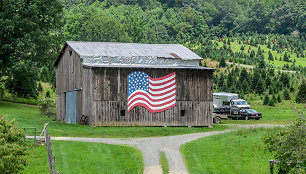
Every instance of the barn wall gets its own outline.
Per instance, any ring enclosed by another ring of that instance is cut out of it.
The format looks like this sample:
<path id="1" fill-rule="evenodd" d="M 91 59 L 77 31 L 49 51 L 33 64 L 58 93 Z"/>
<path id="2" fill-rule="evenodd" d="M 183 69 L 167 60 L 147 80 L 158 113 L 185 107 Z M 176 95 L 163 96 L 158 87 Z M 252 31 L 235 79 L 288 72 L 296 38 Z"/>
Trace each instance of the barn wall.
<path id="1" fill-rule="evenodd" d="M 65 104 L 65 92 L 73 90 L 82 88 L 82 77 L 83 72 L 82 63 L 80 57 L 76 54 L 77 53 L 70 48 L 72 47 L 67 46 L 61 58 L 57 64 L 56 67 L 56 84 L 57 96 L 56 105 L 57 119 L 60 120 L 64 120 L 66 111 Z M 79 122 L 81 116 L 82 110 L 82 91 L 78 91 L 77 94 L 77 122 Z"/>
<path id="2" fill-rule="evenodd" d="M 162 69 L 126 69 L 104 68 L 96 68 L 91 70 L 93 74 L 92 77 L 93 82 L 92 91 L 93 103 L 92 114 L 90 117 L 95 121 L 91 121 L 92 125 L 140 125 L 169 126 L 212 126 L 212 71 L 202 70 L 184 70 Z M 176 84 L 177 102 L 176 106 L 163 112 L 157 113 L 152 113 L 146 110 L 145 108 L 138 106 L 127 112 L 127 78 L 128 74 L 135 71 L 141 71 L 145 72 L 150 76 L 154 78 L 162 77 L 176 71 Z M 126 113 L 125 116 L 120 116 L 120 111 L 125 109 Z M 180 116 L 181 110 L 185 110 L 185 116 Z"/>

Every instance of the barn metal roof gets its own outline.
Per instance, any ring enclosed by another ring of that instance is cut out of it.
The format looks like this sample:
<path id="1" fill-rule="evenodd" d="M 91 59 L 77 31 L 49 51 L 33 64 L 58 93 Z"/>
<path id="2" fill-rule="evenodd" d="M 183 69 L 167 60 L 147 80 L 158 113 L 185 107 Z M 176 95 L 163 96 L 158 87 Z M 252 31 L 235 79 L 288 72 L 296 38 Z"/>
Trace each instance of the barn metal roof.
<path id="1" fill-rule="evenodd" d="M 81 57 L 95 57 L 99 56 L 104 57 L 142 57 L 165 58 L 177 59 L 188 60 L 198 60 L 202 59 L 202 58 L 184 46 L 179 44 L 152 44 L 130 43 L 104 42 L 94 42 L 72 41 L 65 42 Z"/>
<path id="2" fill-rule="evenodd" d="M 202 70 L 206 70 L 215 71 L 215 68 L 211 68 L 196 66 L 163 66 L 141 65 L 124 65 L 120 64 L 114 65 L 116 64 L 112 64 L 108 65 L 93 65 L 87 66 L 89 65 L 83 65 L 83 67 L 88 68 L 120 68 L 124 69 L 126 68 L 131 69 L 129 68 L 135 69 L 140 68 L 140 69 L 144 68 L 153 69 L 185 69 Z"/>

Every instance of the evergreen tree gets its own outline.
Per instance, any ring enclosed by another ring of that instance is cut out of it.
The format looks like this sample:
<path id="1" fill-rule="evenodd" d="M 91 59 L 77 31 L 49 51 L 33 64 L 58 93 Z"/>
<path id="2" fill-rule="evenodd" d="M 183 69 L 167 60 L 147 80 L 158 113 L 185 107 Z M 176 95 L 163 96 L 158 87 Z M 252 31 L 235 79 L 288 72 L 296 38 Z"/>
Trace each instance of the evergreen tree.
<path id="1" fill-rule="evenodd" d="M 273 55 L 272 54 L 270 50 L 269 49 L 268 55 L 269 53 L 268 59 L 272 61 L 274 61 Z"/>
<path id="2" fill-rule="evenodd" d="M 299 103 L 306 103 L 306 85 L 305 80 L 304 78 L 301 84 L 298 89 L 298 92 L 296 98 L 296 102 Z"/>
<path id="3" fill-rule="evenodd" d="M 283 61 L 289 62 L 289 59 L 286 51 L 283 59 Z"/>
<path id="4" fill-rule="evenodd" d="M 241 90 L 245 91 L 243 92 L 245 93 L 249 93 L 250 89 L 249 84 L 246 79 L 245 80 L 244 79 L 242 83 Z"/>
<path id="5" fill-rule="evenodd" d="M 271 49 L 271 45 L 270 41 L 268 41 L 267 48 Z"/>
<path id="6" fill-rule="evenodd" d="M 290 95 L 288 89 L 287 91 L 287 87 L 284 92 L 284 99 L 286 100 L 290 100 Z"/>
<path id="7" fill-rule="evenodd" d="M 277 100 L 275 95 L 273 93 L 272 97 L 272 101 L 273 99 L 275 103 L 279 101 Z"/>
<path id="8" fill-rule="evenodd" d="M 253 49 L 250 54 L 250 58 L 251 58 L 255 57 L 255 53 Z"/>
<path id="9" fill-rule="evenodd" d="M 259 45 L 257 52 L 257 56 L 258 56 L 262 54 L 261 47 Z"/>
<path id="10" fill-rule="evenodd" d="M 275 105 L 275 101 L 272 99 L 270 99 L 268 105 L 274 107 Z"/>
<path id="11" fill-rule="evenodd" d="M 226 63 L 224 57 L 222 57 L 219 63 L 219 67 L 226 67 Z"/>
<path id="12" fill-rule="evenodd" d="M 228 38 L 227 44 L 230 45 L 231 45 L 230 39 Z"/>
<path id="13" fill-rule="evenodd" d="M 280 92 L 277 97 L 278 104 L 279 102 L 280 104 L 282 100 L 281 99 Z"/>
<path id="14" fill-rule="evenodd" d="M 256 85 L 255 92 L 255 93 L 260 94 L 262 94 L 264 91 L 264 84 L 262 78 L 260 78 L 257 83 Z"/>
<path id="15" fill-rule="evenodd" d="M 243 44 L 240 49 L 241 50 L 243 51 L 244 49 Z"/>
<path id="16" fill-rule="evenodd" d="M 263 105 L 268 105 L 269 101 L 269 95 L 266 94 L 263 102 Z"/>
<path id="17" fill-rule="evenodd" d="M 221 72 L 220 77 L 218 81 L 218 88 L 221 89 L 222 89 L 224 82 L 224 74 L 222 73 Z"/>

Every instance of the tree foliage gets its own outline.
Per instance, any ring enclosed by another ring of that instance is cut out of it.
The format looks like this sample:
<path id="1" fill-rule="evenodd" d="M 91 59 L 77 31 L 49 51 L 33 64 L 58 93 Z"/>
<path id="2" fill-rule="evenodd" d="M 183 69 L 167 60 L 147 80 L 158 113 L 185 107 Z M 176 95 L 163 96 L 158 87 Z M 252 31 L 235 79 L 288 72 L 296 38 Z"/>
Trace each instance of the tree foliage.
<path id="1" fill-rule="evenodd" d="M 25 156 L 26 154 L 26 147 L 22 139 L 24 136 L 24 134 L 22 130 L 17 128 L 15 121 L 7 121 L 4 116 L 5 115 L 0 115 L 0 173 L 5 174 L 19 173 L 27 163 Z"/>
<path id="2" fill-rule="evenodd" d="M 306 86 L 305 79 L 303 79 L 301 84 L 300 84 L 296 98 L 296 102 L 299 103 L 306 103 Z"/>
<path id="3" fill-rule="evenodd" d="M 306 156 L 305 157 L 306 152 L 306 148 L 305 144 L 306 140 L 306 124 L 305 117 L 300 117 L 295 123 L 285 130 L 280 132 L 275 135 L 269 135 L 264 138 L 265 145 L 267 150 L 274 153 L 274 158 L 280 161 L 280 165 L 277 165 L 278 173 L 293 173 L 299 169 L 299 173 L 305 172 Z"/>
<path id="4" fill-rule="evenodd" d="M 10 75 L 10 77 L 7 81 L 6 86 L 10 93 L 17 94 L 18 97 L 28 97 L 37 98 L 38 94 L 37 85 L 37 79 L 38 81 L 37 74 L 38 74 L 37 70 L 31 61 L 28 61 L 24 62 L 20 62 L 13 66 Z"/>
<path id="5" fill-rule="evenodd" d="M 17 62 L 23 59 L 30 59 L 39 62 L 43 62 L 52 61 L 49 56 L 57 53 L 58 45 L 54 40 L 57 39 L 57 33 L 54 31 L 62 25 L 61 21 L 63 8 L 62 4 L 57 0 L 52 1 L 46 0 L 30 0 L 26 1 L 22 0 L 6 0 L 4 1 L 0 1 L 0 52 L 0 76 L 5 75 L 12 66 Z"/>

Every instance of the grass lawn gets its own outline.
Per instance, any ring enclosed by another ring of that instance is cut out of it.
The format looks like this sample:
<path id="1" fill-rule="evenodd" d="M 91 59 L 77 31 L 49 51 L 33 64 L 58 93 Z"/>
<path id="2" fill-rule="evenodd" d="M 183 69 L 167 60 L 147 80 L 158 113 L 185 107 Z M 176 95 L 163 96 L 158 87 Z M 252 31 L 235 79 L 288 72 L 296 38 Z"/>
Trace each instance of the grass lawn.
<path id="1" fill-rule="evenodd" d="M 281 128 L 268 129 L 266 128 L 258 128 L 256 129 L 243 129 L 228 133 L 210 136 L 196 140 L 181 146 L 181 150 L 186 166 L 191 174 L 203 174 L 207 173 L 222 174 L 242 174 L 249 173 L 247 174 L 269 173 L 269 160 L 274 159 L 271 153 L 264 150 L 264 146 L 262 138 L 269 134 L 273 134 L 281 130 Z"/>
<path id="2" fill-rule="evenodd" d="M 55 121 L 40 114 L 38 107 L 30 106 L 19 104 L 7 102 L 0 101 L 0 114 L 5 114 L 8 120 L 15 119 L 18 126 L 22 128 L 26 127 L 30 127 L 43 128 L 44 123 L 49 122 L 48 129 L 51 136 L 61 136 L 84 137 L 116 137 L 120 138 L 125 137 L 141 137 L 164 136 L 177 135 L 184 134 L 202 132 L 225 130 L 227 127 L 223 125 L 218 125 L 213 128 L 203 127 L 190 127 L 192 128 L 184 127 L 94 127 L 82 125 L 65 124 L 61 122 Z"/>
<path id="3" fill-rule="evenodd" d="M 141 152 L 131 147 L 98 143 L 73 142 L 71 141 L 52 141 L 52 146 L 53 154 L 55 157 L 55 163 L 56 171 L 66 174 L 83 173 L 89 173 L 94 174 L 98 173 L 119 174 L 128 174 L 132 173 L 139 174 L 143 172 L 143 162 Z M 50 173 L 48 164 L 46 147 L 44 146 L 30 148 L 28 159 L 28 164 L 22 173 L 27 174 L 46 174 Z"/>

